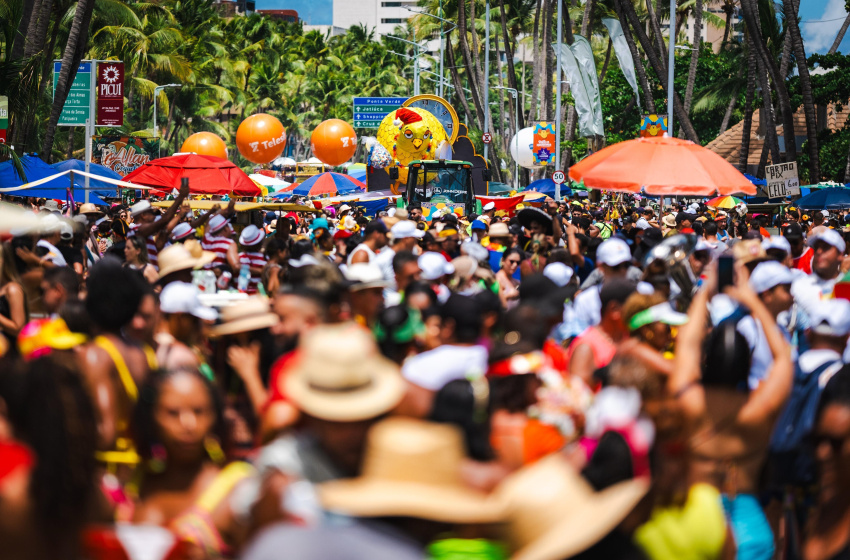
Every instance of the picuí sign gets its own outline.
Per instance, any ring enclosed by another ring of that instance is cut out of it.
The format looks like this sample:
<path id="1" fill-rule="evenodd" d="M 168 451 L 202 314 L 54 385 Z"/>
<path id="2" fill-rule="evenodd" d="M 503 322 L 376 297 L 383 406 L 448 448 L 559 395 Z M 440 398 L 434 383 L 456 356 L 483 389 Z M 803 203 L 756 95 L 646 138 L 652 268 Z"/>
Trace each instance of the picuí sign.
<path id="1" fill-rule="evenodd" d="M 122 126 L 124 113 L 124 63 L 116 61 L 98 62 L 97 73 L 97 108 L 96 112 L 97 126 Z"/>

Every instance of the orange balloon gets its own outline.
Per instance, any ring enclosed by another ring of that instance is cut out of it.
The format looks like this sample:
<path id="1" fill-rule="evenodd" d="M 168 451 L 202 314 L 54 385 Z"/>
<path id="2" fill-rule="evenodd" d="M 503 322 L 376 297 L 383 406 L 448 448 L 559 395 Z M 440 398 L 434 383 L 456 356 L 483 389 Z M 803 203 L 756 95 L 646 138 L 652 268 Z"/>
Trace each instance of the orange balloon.
<path id="1" fill-rule="evenodd" d="M 324 163 L 333 166 L 341 165 L 347 161 L 354 155 L 357 144 L 357 139 L 354 129 L 345 121 L 338 119 L 329 119 L 319 124 L 311 136 L 311 147 L 313 155 Z"/>
<path id="2" fill-rule="evenodd" d="M 218 136 L 210 132 L 198 132 L 189 136 L 182 145 L 180 151 L 183 152 L 194 152 L 200 155 L 207 155 L 217 157 L 224 159 L 228 158 L 227 148 L 225 142 Z"/>
<path id="3" fill-rule="evenodd" d="M 276 118 L 267 114 L 260 113 L 248 117 L 239 125 L 236 135 L 236 145 L 241 155 L 250 162 L 262 164 L 271 162 L 282 154 L 286 144 L 286 134 L 282 123 Z"/>

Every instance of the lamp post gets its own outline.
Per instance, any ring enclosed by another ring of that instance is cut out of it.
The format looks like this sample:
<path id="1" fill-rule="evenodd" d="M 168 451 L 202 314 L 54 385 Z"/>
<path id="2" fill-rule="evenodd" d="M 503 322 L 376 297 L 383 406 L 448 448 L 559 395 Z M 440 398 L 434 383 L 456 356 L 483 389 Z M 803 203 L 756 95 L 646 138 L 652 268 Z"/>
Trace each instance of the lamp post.
<path id="1" fill-rule="evenodd" d="M 561 129 L 561 56 L 562 34 L 562 19 L 561 15 L 562 5 L 562 0 L 558 0 L 557 9 L 557 30 L 556 43 L 557 47 L 556 58 L 556 107 L 555 111 L 556 125 L 555 160 L 556 171 L 561 171 L 561 156 L 560 151 Z M 555 191 L 555 201 L 561 201 L 561 193 L 560 184 L 556 182 Z M 670 1 L 675 3 L 675 0 Z"/>
<path id="2" fill-rule="evenodd" d="M 440 38 L 440 67 L 439 72 L 440 76 L 439 89 L 439 96 L 444 98 L 444 54 L 445 36 L 456 28 L 457 24 L 438 16 L 424 12 L 418 11 L 404 5 L 404 9 L 405 9 L 416 14 L 431 17 L 441 21 Z M 452 25 L 449 29 L 443 29 L 443 23 L 448 23 Z"/>
<path id="3" fill-rule="evenodd" d="M 486 0 L 485 7 L 485 48 L 484 71 L 483 98 L 484 96 L 484 123 L 483 132 L 488 134 L 490 126 L 489 91 L 489 79 L 490 29 L 490 1 Z M 488 152 L 489 144 L 485 143 L 483 149 L 483 156 L 486 162 L 488 159 Z"/>
<path id="4" fill-rule="evenodd" d="M 157 98 L 159 91 L 163 90 L 167 88 L 181 88 L 183 84 L 177 84 L 173 83 L 154 87 L 153 96 L 153 137 L 158 137 L 157 114 Z"/>
<path id="5" fill-rule="evenodd" d="M 514 141 L 517 141 L 518 127 L 518 102 L 519 98 L 518 91 L 514 88 L 499 86 L 494 86 L 494 89 L 506 90 L 510 92 L 514 101 L 515 109 L 514 136 Z M 514 176 L 515 190 L 519 190 L 518 179 L 518 163 L 515 158 L 515 174 Z"/>
<path id="6" fill-rule="evenodd" d="M 414 57 L 414 96 L 418 96 L 420 92 L 419 73 L 419 59 L 420 45 L 414 41 L 410 41 L 396 36 L 390 35 L 386 35 L 386 37 L 398 40 L 412 45 L 416 48 Z M 414 37 L 415 40 L 415 34 Z"/>
<path id="7" fill-rule="evenodd" d="M 674 67 L 675 59 L 675 44 L 676 40 L 675 33 L 676 11 L 676 0 L 670 0 L 670 22 L 669 27 L 668 82 L 668 136 L 673 137 L 674 107 L 674 99 L 675 95 L 674 88 L 674 75 L 675 71 Z"/>

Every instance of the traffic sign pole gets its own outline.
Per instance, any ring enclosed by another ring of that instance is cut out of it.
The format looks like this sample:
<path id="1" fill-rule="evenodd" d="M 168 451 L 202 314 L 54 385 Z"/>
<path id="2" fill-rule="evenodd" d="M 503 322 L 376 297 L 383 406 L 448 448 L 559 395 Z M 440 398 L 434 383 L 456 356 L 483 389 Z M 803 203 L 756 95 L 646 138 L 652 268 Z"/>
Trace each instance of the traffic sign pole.
<path id="1" fill-rule="evenodd" d="M 90 75 L 89 94 L 89 117 L 86 121 L 85 136 L 85 168 L 86 174 L 84 182 L 85 190 L 85 203 L 89 203 L 90 196 L 89 193 L 90 182 L 89 178 L 92 153 L 92 137 L 94 134 L 96 115 L 96 109 L 95 105 L 96 95 L 96 86 L 97 80 L 92 78 L 97 75 L 98 69 L 98 61 L 94 59 L 91 63 L 94 76 Z"/>

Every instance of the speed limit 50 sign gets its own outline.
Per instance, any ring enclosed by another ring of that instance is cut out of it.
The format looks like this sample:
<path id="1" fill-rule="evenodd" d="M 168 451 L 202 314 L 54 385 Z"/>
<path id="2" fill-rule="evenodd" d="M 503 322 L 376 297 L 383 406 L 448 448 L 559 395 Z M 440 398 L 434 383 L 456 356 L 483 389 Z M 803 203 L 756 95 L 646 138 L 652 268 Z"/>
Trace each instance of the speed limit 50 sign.
<path id="1" fill-rule="evenodd" d="M 555 171 L 552 176 L 552 180 L 557 184 L 559 184 L 559 185 L 564 183 L 566 179 L 564 172 L 559 170 L 560 171 Z"/>

